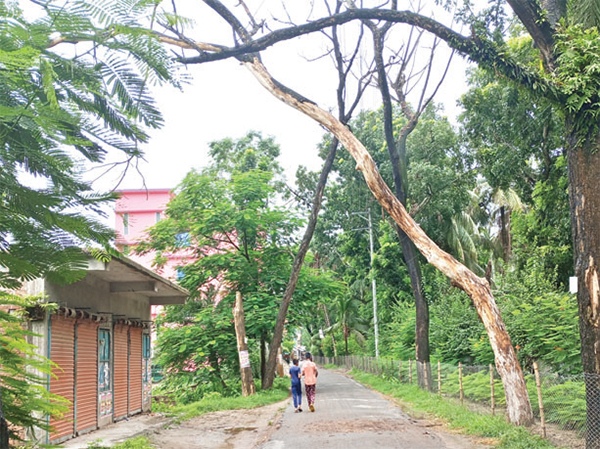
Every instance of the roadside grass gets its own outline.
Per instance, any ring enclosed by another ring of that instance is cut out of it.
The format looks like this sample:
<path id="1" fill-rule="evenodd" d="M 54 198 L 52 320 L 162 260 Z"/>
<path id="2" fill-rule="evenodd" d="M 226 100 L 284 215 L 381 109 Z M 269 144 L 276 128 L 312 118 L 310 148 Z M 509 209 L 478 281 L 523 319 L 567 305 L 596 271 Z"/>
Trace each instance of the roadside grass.
<path id="1" fill-rule="evenodd" d="M 156 446 L 152 445 L 149 439 L 145 437 L 138 437 L 129 439 L 122 443 L 112 446 L 112 449 L 156 449 Z M 88 449 L 103 449 L 107 446 L 103 446 L 99 443 L 91 443 L 88 445 Z"/>
<path id="2" fill-rule="evenodd" d="M 498 444 L 494 446 L 500 449 L 537 449 L 556 448 L 552 444 L 537 435 L 533 435 L 523 427 L 518 427 L 506 422 L 505 417 L 480 414 L 471 411 L 459 403 L 422 390 L 417 385 L 405 384 L 391 381 L 375 375 L 356 370 L 352 370 L 350 374 L 355 380 L 371 388 L 396 399 L 409 414 L 425 414 L 439 418 L 446 422 L 448 426 L 466 434 L 493 439 Z"/>
<path id="3" fill-rule="evenodd" d="M 276 378 L 272 388 L 266 391 L 260 390 L 257 384 L 257 394 L 249 396 L 224 397 L 216 393 L 205 396 L 202 400 L 192 403 L 184 405 L 177 405 L 169 406 L 162 404 L 153 407 L 153 411 L 157 412 L 161 412 L 169 416 L 174 416 L 178 423 L 207 413 L 224 410 L 245 409 L 249 409 L 267 405 L 285 400 L 289 395 L 289 379 L 283 378 Z"/>

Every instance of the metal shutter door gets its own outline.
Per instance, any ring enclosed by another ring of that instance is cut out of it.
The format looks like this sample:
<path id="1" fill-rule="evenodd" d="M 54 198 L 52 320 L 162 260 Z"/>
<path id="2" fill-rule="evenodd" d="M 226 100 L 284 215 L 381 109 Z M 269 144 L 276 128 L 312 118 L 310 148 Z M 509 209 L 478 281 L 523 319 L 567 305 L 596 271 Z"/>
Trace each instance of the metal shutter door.
<path id="1" fill-rule="evenodd" d="M 117 420 L 127 417 L 128 407 L 128 343 L 128 326 L 121 324 L 115 324 L 114 329 L 114 357 L 113 361 L 114 365 L 114 419 Z"/>
<path id="2" fill-rule="evenodd" d="M 142 327 L 130 327 L 130 348 L 129 371 L 129 414 L 141 413 L 142 409 L 142 370 L 143 366 L 142 359 Z"/>
<path id="3" fill-rule="evenodd" d="M 76 360 L 76 429 L 77 433 L 93 430 L 97 428 L 98 416 L 97 406 L 98 398 L 98 349 L 97 345 L 98 337 L 98 324 L 89 320 L 78 320 L 76 330 L 77 345 Z"/>
<path id="4" fill-rule="evenodd" d="M 52 314 L 50 328 L 50 358 L 54 363 L 58 364 L 60 368 L 53 368 L 53 374 L 58 377 L 50 376 L 50 392 L 61 396 L 70 401 L 68 412 L 65 412 L 62 418 L 58 419 L 51 417 L 50 424 L 54 429 L 50 435 L 50 441 L 54 443 L 60 442 L 66 440 L 74 435 L 74 426 L 73 422 L 74 416 L 73 408 L 74 396 L 74 364 L 75 320 Z"/>

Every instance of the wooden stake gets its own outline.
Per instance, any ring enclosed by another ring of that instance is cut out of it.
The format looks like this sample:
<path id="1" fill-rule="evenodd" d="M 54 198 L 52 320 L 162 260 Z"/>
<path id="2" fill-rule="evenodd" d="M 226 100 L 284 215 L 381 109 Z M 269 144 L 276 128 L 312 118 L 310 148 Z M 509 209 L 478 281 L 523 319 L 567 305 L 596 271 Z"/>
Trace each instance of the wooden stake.
<path id="1" fill-rule="evenodd" d="M 494 377 L 493 368 L 492 364 L 489 365 L 490 375 L 490 379 L 491 399 L 491 403 L 492 415 L 495 415 L 495 404 L 494 383 Z"/>
<path id="2" fill-rule="evenodd" d="M 248 396 L 256 393 L 255 385 L 253 380 L 252 371 L 249 360 L 248 346 L 246 341 L 245 322 L 243 307 L 242 297 L 240 292 L 236 292 L 236 298 L 235 305 L 233 309 L 234 322 L 237 341 L 237 346 L 239 355 L 242 386 L 242 392 L 243 396 Z"/>
<path id="3" fill-rule="evenodd" d="M 459 393 L 460 397 L 461 405 L 463 405 L 464 397 L 463 385 L 462 372 L 462 364 L 463 363 L 459 362 Z"/>
<path id="4" fill-rule="evenodd" d="M 442 395 L 441 384 L 441 362 L 442 361 L 438 360 L 438 392 L 440 396 Z"/>
<path id="5" fill-rule="evenodd" d="M 409 359 L 409 383 L 412 384 L 412 361 L 413 360 Z"/>
<path id="6" fill-rule="evenodd" d="M 543 403 L 542 399 L 541 384 L 538 366 L 537 362 L 534 362 L 533 364 L 535 375 L 538 398 L 539 410 L 542 430 L 542 434 L 545 439 L 546 436 L 546 432 L 545 417 Z"/>

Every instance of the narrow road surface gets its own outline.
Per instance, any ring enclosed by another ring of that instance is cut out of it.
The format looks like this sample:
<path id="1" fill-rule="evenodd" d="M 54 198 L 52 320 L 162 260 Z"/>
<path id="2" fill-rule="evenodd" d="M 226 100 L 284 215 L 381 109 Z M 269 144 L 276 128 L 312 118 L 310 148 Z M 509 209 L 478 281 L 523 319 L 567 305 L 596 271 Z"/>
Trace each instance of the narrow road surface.
<path id="1" fill-rule="evenodd" d="M 321 368 L 319 373 L 314 413 L 310 413 L 303 393 L 303 413 L 295 413 L 292 404 L 287 408 L 281 418 L 278 429 L 272 433 L 269 440 L 260 447 L 266 449 L 298 448 L 302 447 L 319 448 L 348 448 L 445 449 L 477 449 L 487 447 L 475 443 L 466 436 L 449 434 L 428 420 L 415 420 L 406 415 L 399 407 L 379 394 L 359 384 L 347 377 Z"/>

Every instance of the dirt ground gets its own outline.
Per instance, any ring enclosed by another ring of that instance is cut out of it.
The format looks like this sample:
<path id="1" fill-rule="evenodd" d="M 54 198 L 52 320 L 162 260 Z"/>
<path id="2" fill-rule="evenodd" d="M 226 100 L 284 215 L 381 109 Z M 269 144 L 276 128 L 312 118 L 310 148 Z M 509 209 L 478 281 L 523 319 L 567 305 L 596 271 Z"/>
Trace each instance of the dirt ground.
<path id="1" fill-rule="evenodd" d="M 151 436 L 151 442 L 161 449 L 250 449 L 255 448 L 267 441 L 270 435 L 275 429 L 283 410 L 289 405 L 289 399 L 284 401 L 255 409 L 222 411 L 206 414 L 201 416 L 171 427 Z"/>

